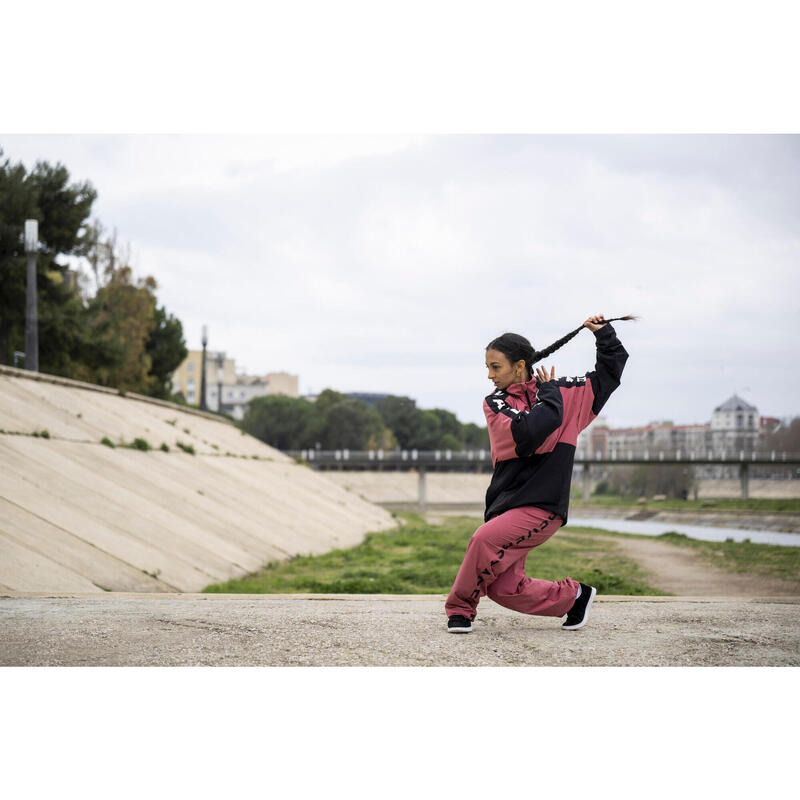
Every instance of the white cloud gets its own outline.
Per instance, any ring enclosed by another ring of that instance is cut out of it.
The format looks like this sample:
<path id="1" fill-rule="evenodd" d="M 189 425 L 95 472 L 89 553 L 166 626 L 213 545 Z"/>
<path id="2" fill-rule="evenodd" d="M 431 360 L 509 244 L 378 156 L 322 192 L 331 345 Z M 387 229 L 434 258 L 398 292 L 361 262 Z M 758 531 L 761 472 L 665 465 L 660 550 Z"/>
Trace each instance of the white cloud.
<path id="1" fill-rule="evenodd" d="M 252 373 L 284 369 L 300 374 L 302 388 L 398 392 L 457 412 L 462 419 L 482 422 L 481 401 L 488 388 L 482 365 L 484 344 L 506 329 L 523 333 L 542 348 L 595 313 L 643 315 L 640 323 L 620 323 L 618 330 L 632 356 L 622 386 L 605 411 L 612 424 L 636 424 L 660 417 L 689 422 L 707 420 L 713 407 L 737 390 L 767 414 L 796 414 L 800 380 L 794 373 L 800 243 L 794 220 L 798 197 L 798 137 L 463 136 L 439 137 L 9 137 L 2 142 L 9 158 L 63 159 L 76 179 L 90 178 L 99 189 L 98 215 L 133 244 L 140 270 L 159 279 L 159 300 L 183 321 L 189 346 L 198 347 L 201 324 L 209 323 L 213 348 L 225 349 Z M 584 332 L 551 359 L 561 374 L 580 374 L 593 367 L 593 339 Z"/>

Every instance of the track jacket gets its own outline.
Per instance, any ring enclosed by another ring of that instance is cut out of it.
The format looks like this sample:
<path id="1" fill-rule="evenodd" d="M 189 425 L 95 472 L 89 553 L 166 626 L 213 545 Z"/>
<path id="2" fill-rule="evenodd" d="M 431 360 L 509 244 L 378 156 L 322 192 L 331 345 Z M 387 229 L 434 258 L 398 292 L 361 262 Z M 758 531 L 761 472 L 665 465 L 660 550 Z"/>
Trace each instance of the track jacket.
<path id="1" fill-rule="evenodd" d="M 494 473 L 486 494 L 485 521 L 512 508 L 531 505 L 558 514 L 566 524 L 574 457 L 578 434 L 594 420 L 620 382 L 621 375 L 628 356 L 611 324 L 607 323 L 595 333 L 597 353 L 596 369 L 581 377 L 565 377 L 539 384 L 535 377 L 524 383 L 515 383 L 486 397 L 483 406 L 488 425 Z"/>

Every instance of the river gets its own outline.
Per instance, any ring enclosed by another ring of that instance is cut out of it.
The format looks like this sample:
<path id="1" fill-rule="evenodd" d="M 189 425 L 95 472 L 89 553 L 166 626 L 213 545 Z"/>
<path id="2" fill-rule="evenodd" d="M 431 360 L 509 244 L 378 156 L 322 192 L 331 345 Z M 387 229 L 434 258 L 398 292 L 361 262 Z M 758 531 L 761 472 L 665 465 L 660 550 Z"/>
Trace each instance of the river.
<path id="1" fill-rule="evenodd" d="M 577 514 L 569 514 L 569 525 L 595 527 L 613 531 L 654 536 L 670 531 L 684 534 L 692 538 L 709 541 L 723 541 L 729 538 L 738 542 L 748 538 L 751 542 L 789 546 L 800 546 L 800 533 L 785 533 L 774 531 L 704 526 L 670 522 L 639 521 L 616 518 L 584 517 Z"/>

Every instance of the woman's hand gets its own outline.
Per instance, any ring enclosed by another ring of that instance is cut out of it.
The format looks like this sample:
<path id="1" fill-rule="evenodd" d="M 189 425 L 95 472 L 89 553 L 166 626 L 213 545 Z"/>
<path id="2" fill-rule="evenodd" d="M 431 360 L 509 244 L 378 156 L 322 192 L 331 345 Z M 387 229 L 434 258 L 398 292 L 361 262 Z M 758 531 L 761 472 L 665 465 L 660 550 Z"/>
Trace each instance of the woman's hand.
<path id="1" fill-rule="evenodd" d="M 585 321 L 584 326 L 593 332 L 597 331 L 606 324 L 607 324 L 604 319 L 604 315 L 601 314 L 590 317 Z"/>
<path id="2" fill-rule="evenodd" d="M 555 379 L 555 368 L 551 366 L 551 372 L 549 376 L 548 376 L 546 368 L 536 367 L 536 375 L 538 383 L 541 384 Z"/>

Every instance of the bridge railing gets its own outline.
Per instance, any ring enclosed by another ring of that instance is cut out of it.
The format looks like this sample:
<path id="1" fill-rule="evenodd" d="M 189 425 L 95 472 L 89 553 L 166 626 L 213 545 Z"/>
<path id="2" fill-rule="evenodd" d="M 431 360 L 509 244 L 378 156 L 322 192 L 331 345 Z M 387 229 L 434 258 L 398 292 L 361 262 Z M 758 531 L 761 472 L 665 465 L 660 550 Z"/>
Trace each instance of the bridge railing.
<path id="1" fill-rule="evenodd" d="M 357 451 L 344 448 L 336 450 L 325 450 L 305 449 L 297 451 L 287 451 L 287 455 L 298 457 L 310 462 L 324 463 L 348 461 L 401 464 L 428 463 L 432 464 L 453 461 L 491 462 L 490 449 L 478 449 L 457 451 L 448 449 L 442 450 L 385 450 L 381 449 L 364 451 Z"/>
<path id="2" fill-rule="evenodd" d="M 800 463 L 800 453 L 769 450 L 746 450 L 726 448 L 711 449 L 707 448 L 690 449 L 684 448 L 610 448 L 605 451 L 577 451 L 575 458 L 575 463 L 613 462 L 659 463 L 663 462 L 732 463 Z M 335 450 L 323 450 L 307 449 L 286 452 L 290 456 L 303 459 L 311 464 L 357 464 L 361 466 L 398 465 L 437 465 L 446 466 L 449 462 L 463 466 L 472 463 L 477 465 L 492 463 L 489 449 L 444 450 L 375 450 L 359 451 L 343 448 Z"/>

